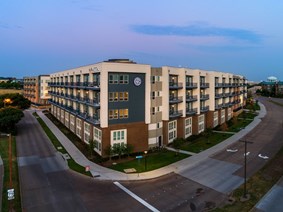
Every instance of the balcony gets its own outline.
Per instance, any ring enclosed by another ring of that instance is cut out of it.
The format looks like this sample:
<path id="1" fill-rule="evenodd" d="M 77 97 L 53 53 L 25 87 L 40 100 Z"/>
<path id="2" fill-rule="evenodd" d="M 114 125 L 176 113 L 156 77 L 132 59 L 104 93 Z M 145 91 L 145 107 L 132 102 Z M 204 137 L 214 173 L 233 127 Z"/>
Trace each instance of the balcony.
<path id="1" fill-rule="evenodd" d="M 223 94 L 215 94 L 215 99 L 218 99 L 223 97 Z"/>
<path id="2" fill-rule="evenodd" d="M 181 110 L 176 111 L 178 110 L 170 110 L 169 114 L 169 118 L 177 118 L 182 116 L 183 115 L 183 111 Z"/>
<path id="3" fill-rule="evenodd" d="M 209 111 L 209 106 L 203 106 L 205 107 L 200 107 L 200 111 L 201 113 Z"/>
<path id="4" fill-rule="evenodd" d="M 186 89 L 193 89 L 197 88 L 197 83 L 193 83 L 187 82 L 186 85 Z"/>
<path id="5" fill-rule="evenodd" d="M 222 83 L 215 83 L 215 88 L 222 88 Z"/>
<path id="6" fill-rule="evenodd" d="M 229 97 L 230 95 L 230 93 L 223 93 L 223 97 Z"/>
<path id="7" fill-rule="evenodd" d="M 203 101 L 210 99 L 209 98 L 209 94 L 201 94 L 200 96 L 200 100 Z"/>
<path id="8" fill-rule="evenodd" d="M 202 89 L 206 88 L 209 88 L 209 83 L 207 83 L 201 82 L 200 84 L 200 88 L 204 88 Z"/>
<path id="9" fill-rule="evenodd" d="M 190 102 L 197 101 L 197 96 L 195 95 L 186 95 L 186 102 Z"/>
<path id="10" fill-rule="evenodd" d="M 93 116 L 87 115 L 86 120 L 86 121 L 90 122 L 90 123 L 95 125 L 100 124 L 100 120 L 99 115 L 94 114 Z"/>
<path id="11" fill-rule="evenodd" d="M 229 103 L 230 104 L 228 101 L 227 103 L 223 103 L 223 108 L 225 108 L 229 107 Z"/>
<path id="12" fill-rule="evenodd" d="M 86 98 L 85 101 L 87 105 L 99 108 L 100 106 L 100 100 L 98 99 L 92 99 Z"/>
<path id="13" fill-rule="evenodd" d="M 223 105 L 221 104 L 215 104 L 215 110 L 217 110 L 221 109 Z"/>
<path id="14" fill-rule="evenodd" d="M 183 84 L 182 83 L 170 82 L 169 80 L 169 89 L 174 90 L 182 89 L 183 88 Z"/>
<path id="15" fill-rule="evenodd" d="M 169 104 L 174 104 L 183 102 L 183 98 L 181 97 L 170 96 L 169 99 Z"/>
<path id="16" fill-rule="evenodd" d="M 186 109 L 186 115 L 195 115 L 197 112 L 197 108 L 188 108 L 190 109 Z"/>

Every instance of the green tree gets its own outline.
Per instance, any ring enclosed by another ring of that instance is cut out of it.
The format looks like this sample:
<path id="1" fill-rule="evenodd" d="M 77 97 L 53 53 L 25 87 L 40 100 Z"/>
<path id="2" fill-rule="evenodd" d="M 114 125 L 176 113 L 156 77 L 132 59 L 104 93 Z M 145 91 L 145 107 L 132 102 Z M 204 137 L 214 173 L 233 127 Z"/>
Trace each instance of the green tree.
<path id="1" fill-rule="evenodd" d="M 0 108 L 3 107 L 4 107 L 4 99 L 11 99 L 11 106 L 18 107 L 16 108 L 22 109 L 26 109 L 30 107 L 31 103 L 31 102 L 22 95 L 17 93 L 13 93 L 15 94 L 6 94 L 0 95 Z"/>
<path id="2" fill-rule="evenodd" d="M 207 128 L 203 133 L 203 134 L 207 141 L 207 144 L 210 144 L 210 139 L 209 139 L 213 132 L 214 131 L 210 128 Z M 227 124 L 226 125 L 227 127 Z"/>
<path id="3" fill-rule="evenodd" d="M 126 147 L 127 146 L 123 143 L 115 143 L 115 145 L 114 143 L 112 147 L 113 153 L 114 155 L 118 155 L 120 160 L 121 158 L 121 156 L 125 153 Z"/>
<path id="4" fill-rule="evenodd" d="M 109 159 L 111 162 L 113 154 L 113 149 L 111 145 L 109 146 L 104 150 L 105 154 L 109 156 Z"/>
<path id="5" fill-rule="evenodd" d="M 95 146 L 97 142 L 95 142 L 95 141 L 91 139 L 90 141 L 89 139 L 89 144 L 88 144 L 90 156 L 90 159 L 93 159 L 94 153 L 93 155 L 94 151 L 94 148 L 97 146 Z"/>
<path id="6" fill-rule="evenodd" d="M 16 123 L 18 123 L 24 115 L 22 111 L 18 109 L 10 107 L 6 107 L 8 108 L 4 108 L 0 109 L 0 131 L 8 133 L 12 133 L 15 134 L 16 130 Z"/>
<path id="7" fill-rule="evenodd" d="M 128 144 L 126 145 L 125 154 L 127 154 L 128 158 L 129 156 L 133 151 L 134 149 L 134 146 L 130 144 Z"/>

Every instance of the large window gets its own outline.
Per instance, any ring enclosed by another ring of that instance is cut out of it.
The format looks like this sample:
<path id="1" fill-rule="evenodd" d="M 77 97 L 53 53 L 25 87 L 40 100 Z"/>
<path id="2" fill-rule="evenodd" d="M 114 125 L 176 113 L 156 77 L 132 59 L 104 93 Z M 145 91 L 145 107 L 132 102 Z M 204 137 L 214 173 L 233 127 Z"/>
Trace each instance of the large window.
<path id="1" fill-rule="evenodd" d="M 213 126 L 214 127 L 216 127 L 218 124 L 218 111 L 217 111 L 215 112 L 214 113 Z"/>
<path id="2" fill-rule="evenodd" d="M 84 141 L 89 144 L 90 138 L 90 124 L 86 123 L 84 123 Z"/>
<path id="3" fill-rule="evenodd" d="M 102 134 L 101 130 L 95 127 L 93 127 L 93 139 L 96 144 L 95 146 L 95 150 L 97 150 L 101 152 L 102 146 L 101 142 L 102 138 Z"/>
<path id="4" fill-rule="evenodd" d="M 111 133 L 111 145 L 115 144 L 116 143 L 125 143 L 126 145 L 127 141 L 127 130 L 125 129 L 121 129 L 123 130 L 112 130 Z"/>
<path id="5" fill-rule="evenodd" d="M 199 133 L 203 132 L 205 127 L 205 123 L 203 122 L 205 122 L 205 118 L 204 115 L 200 115 L 198 118 L 198 133 Z"/>
<path id="6" fill-rule="evenodd" d="M 168 143 L 174 142 L 173 141 L 176 137 L 177 139 L 177 121 L 175 120 L 168 123 Z"/>
<path id="7" fill-rule="evenodd" d="M 191 117 L 186 119 L 185 120 L 185 138 L 190 137 L 188 136 L 192 135 L 192 118 Z"/>
<path id="8" fill-rule="evenodd" d="M 77 118 L 76 121 L 76 134 L 80 139 L 81 137 L 82 133 L 81 135 L 82 131 L 81 128 L 82 130 L 82 123 L 81 119 Z"/>

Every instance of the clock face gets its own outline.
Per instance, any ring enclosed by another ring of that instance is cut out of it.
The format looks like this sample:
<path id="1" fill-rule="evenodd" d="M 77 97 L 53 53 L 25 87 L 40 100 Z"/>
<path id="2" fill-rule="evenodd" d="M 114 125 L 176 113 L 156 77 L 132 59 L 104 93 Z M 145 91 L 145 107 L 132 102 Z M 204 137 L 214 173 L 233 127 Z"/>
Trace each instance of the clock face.
<path id="1" fill-rule="evenodd" d="M 134 80 L 134 85 L 139 86 L 141 85 L 142 81 L 140 77 L 136 77 Z"/>

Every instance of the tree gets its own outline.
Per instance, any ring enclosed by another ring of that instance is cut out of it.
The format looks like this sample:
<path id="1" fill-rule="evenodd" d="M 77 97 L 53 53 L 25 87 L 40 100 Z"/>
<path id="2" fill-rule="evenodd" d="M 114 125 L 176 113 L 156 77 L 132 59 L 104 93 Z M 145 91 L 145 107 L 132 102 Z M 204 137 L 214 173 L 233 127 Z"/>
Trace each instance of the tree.
<path id="1" fill-rule="evenodd" d="M 184 142 L 183 139 L 179 138 L 175 138 L 177 139 L 174 139 L 172 144 L 174 149 L 178 150 L 176 151 L 176 155 L 179 155 L 180 148 Z"/>
<path id="2" fill-rule="evenodd" d="M 16 123 L 18 123 L 24 115 L 22 111 L 18 109 L 10 107 L 6 108 L 4 108 L 0 109 L 0 131 L 8 133 L 13 133 L 14 135 L 16 128 Z"/>
<path id="3" fill-rule="evenodd" d="M 133 151 L 134 149 L 134 146 L 130 144 L 128 144 L 126 145 L 125 154 L 127 154 L 128 158 L 129 156 Z"/>
<path id="4" fill-rule="evenodd" d="M 95 141 L 91 139 L 90 141 L 89 139 L 89 146 L 88 144 L 90 153 L 90 158 L 93 159 L 93 155 L 94 149 L 96 146 L 97 141 L 96 143 Z"/>
<path id="5" fill-rule="evenodd" d="M 121 158 L 121 156 L 125 153 L 126 147 L 127 146 L 123 143 L 115 143 L 115 145 L 114 143 L 112 147 L 113 153 L 114 155 L 118 155 L 120 160 Z"/>
<path id="6" fill-rule="evenodd" d="M 22 95 L 17 93 L 13 93 L 15 94 L 6 94 L 0 95 L 0 108 L 3 107 L 4 107 L 4 99 L 11 99 L 11 106 L 18 107 L 16 108 L 22 109 L 26 109 L 30 107 L 31 103 L 31 102 Z"/>
<path id="7" fill-rule="evenodd" d="M 104 150 L 105 154 L 109 156 L 109 159 L 111 162 L 113 154 L 113 149 L 111 145 L 109 146 Z"/>
<path id="8" fill-rule="evenodd" d="M 210 140 L 209 139 L 213 132 L 211 128 L 207 128 L 203 133 L 204 136 L 207 140 L 207 144 L 210 144 Z M 226 125 L 227 127 L 227 124 Z"/>

